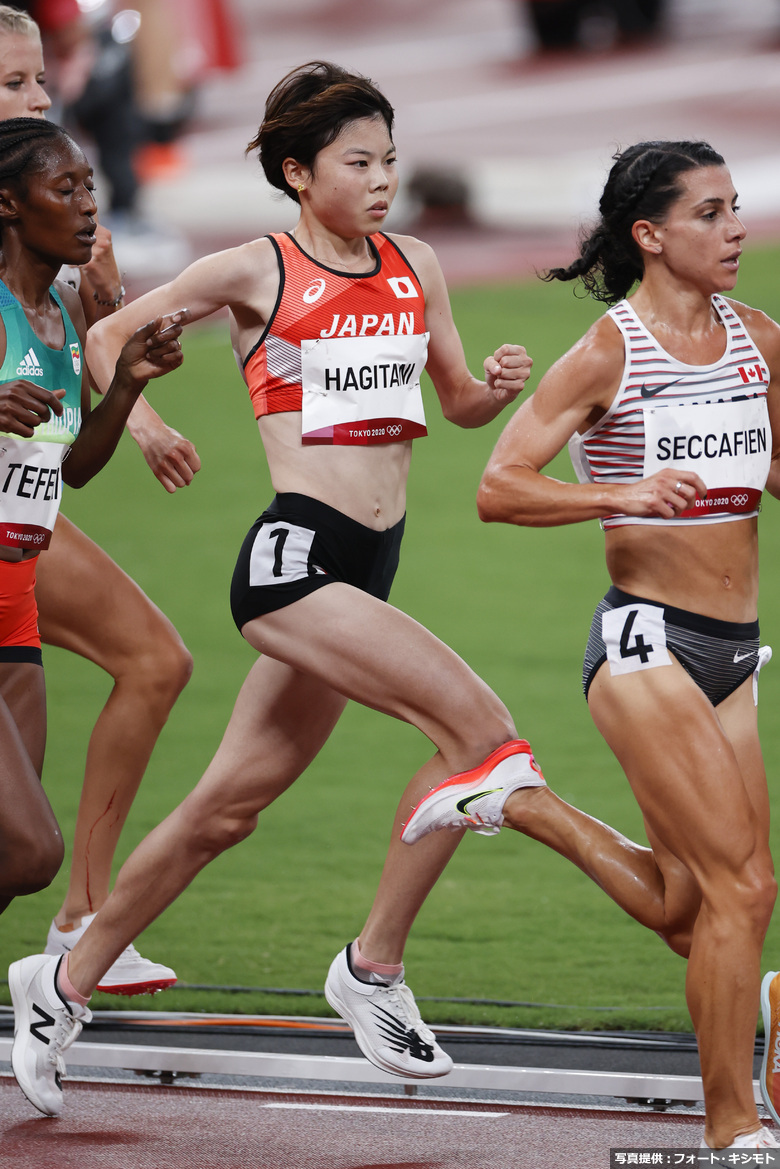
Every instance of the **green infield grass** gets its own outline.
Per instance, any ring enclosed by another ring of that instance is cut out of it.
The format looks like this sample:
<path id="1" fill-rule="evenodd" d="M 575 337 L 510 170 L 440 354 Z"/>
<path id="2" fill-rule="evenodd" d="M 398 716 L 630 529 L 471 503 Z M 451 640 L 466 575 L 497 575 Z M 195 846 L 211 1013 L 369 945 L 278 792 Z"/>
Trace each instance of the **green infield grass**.
<path id="1" fill-rule="evenodd" d="M 182 985 L 152 1000 L 96 997 L 94 1006 L 319 1015 L 331 1013 L 320 993 L 330 959 L 361 927 L 379 876 L 396 801 L 411 774 L 430 755 L 430 743 L 411 727 L 353 704 L 319 758 L 289 793 L 263 814 L 254 836 L 213 863 L 139 941 L 141 951 L 175 967 Z M 392 600 L 453 646 L 505 700 L 552 784 L 562 796 L 642 841 L 642 822 L 620 769 L 591 722 L 580 688 L 581 658 L 593 609 L 608 585 L 597 523 L 541 531 L 480 524 L 474 502 L 477 483 L 504 420 L 478 431 L 463 431 L 443 422 L 430 384 L 426 391 L 430 438 L 415 444 L 403 557 Z M 82 492 L 68 492 L 64 511 L 114 556 L 174 621 L 194 655 L 195 672 L 161 737 L 121 841 L 119 861 L 177 804 L 202 773 L 217 745 L 241 681 L 255 657 L 232 626 L 227 595 L 235 556 L 244 532 L 271 497 L 268 476 L 247 395 L 233 362 L 225 323 L 190 332 L 183 370 L 150 388 L 150 398 L 169 422 L 197 442 L 204 467 L 190 488 L 168 497 L 127 435 L 108 468 Z M 432 1022 L 545 1027 L 688 1029 L 683 964 L 653 935 L 626 917 L 574 867 L 536 843 L 506 831 L 494 840 L 468 836 L 424 907 L 407 949 L 407 977 Z M 534 382 L 603 310 L 564 286 L 534 282 L 455 291 L 452 303 L 472 370 L 503 341 L 522 341 L 535 358 Z M 45 649 L 50 720 L 44 782 L 70 844 L 88 737 L 110 683 L 98 669 L 66 652 Z M 65 887 L 68 861 L 50 889 L 12 904 L 0 926 L 6 962 L 41 948 Z M 763 587 L 760 606 L 763 641 L 780 645 L 780 510 L 769 497 L 761 518 Z M 739 297 L 780 317 L 779 249 L 747 252 L 738 290 Z M 775 662 L 762 676 L 761 731 L 773 794 L 780 774 L 780 666 Z M 780 933 L 774 924 L 764 956 L 769 967 L 780 965 Z M 560 478 L 573 478 L 565 453 L 552 468 Z"/>

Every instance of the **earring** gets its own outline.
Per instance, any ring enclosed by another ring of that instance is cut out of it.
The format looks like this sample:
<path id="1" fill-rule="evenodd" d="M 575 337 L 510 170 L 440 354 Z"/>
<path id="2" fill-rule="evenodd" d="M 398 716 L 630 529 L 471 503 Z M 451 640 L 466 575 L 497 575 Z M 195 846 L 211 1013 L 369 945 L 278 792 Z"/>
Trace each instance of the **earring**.
<path id="1" fill-rule="evenodd" d="M 297 188 L 297 192 L 300 193 L 305 190 L 305 184 L 303 183 L 299 183 Z"/>

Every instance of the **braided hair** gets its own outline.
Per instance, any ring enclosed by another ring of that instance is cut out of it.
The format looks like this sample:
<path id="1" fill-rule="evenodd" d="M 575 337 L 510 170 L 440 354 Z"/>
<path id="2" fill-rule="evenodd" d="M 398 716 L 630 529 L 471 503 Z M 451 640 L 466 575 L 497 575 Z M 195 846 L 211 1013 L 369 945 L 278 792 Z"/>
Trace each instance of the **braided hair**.
<path id="1" fill-rule="evenodd" d="M 725 165 L 723 158 L 705 141 L 644 141 L 616 154 L 599 203 L 600 219 L 596 226 L 581 242 L 579 258 L 568 267 L 550 269 L 542 278 L 546 280 L 572 281 L 579 278 L 591 296 L 607 304 L 615 304 L 626 296 L 635 283 L 642 279 L 644 268 L 641 252 L 632 235 L 632 226 L 640 219 L 660 224 L 682 192 L 678 180 L 680 175 L 695 168 Z"/>
<path id="2" fill-rule="evenodd" d="M 312 61 L 293 70 L 276 85 L 267 99 L 264 119 L 255 137 L 246 148 L 246 154 L 256 150 L 268 182 L 298 203 L 298 194 L 287 183 L 283 170 L 284 160 L 290 157 L 311 170 L 318 153 L 336 139 L 347 123 L 363 118 L 383 118 L 391 138 L 394 118 L 393 107 L 369 79 L 328 62 Z"/>
<path id="3" fill-rule="evenodd" d="M 59 124 L 40 118 L 26 117 L 0 120 L 0 186 L 11 184 L 24 193 L 26 178 L 43 170 L 52 157 L 52 151 L 56 144 L 65 142 L 75 145 L 69 134 Z"/>

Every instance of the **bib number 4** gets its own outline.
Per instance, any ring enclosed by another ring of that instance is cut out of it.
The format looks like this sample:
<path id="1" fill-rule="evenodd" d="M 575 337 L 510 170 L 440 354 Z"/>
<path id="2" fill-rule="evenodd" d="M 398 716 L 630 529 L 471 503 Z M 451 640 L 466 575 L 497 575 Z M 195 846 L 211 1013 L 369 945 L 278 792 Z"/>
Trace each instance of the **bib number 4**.
<path id="1" fill-rule="evenodd" d="M 602 634 L 612 675 L 624 674 L 672 663 L 667 647 L 663 609 L 658 606 L 639 603 L 605 612 L 602 616 Z"/>

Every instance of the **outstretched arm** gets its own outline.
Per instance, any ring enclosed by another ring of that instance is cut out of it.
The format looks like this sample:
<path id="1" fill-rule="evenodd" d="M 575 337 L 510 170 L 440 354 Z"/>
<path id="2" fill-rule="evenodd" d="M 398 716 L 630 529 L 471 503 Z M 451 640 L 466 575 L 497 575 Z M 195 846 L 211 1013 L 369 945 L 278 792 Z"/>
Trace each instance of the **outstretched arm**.
<path id="1" fill-rule="evenodd" d="M 87 346 L 87 358 L 95 385 L 100 391 L 109 384 L 120 348 L 137 328 L 153 317 L 171 314 L 187 306 L 187 322 L 201 319 L 227 306 L 239 311 L 255 309 L 253 299 L 262 281 L 262 256 L 266 250 L 272 254 L 271 246 L 263 250 L 248 245 L 232 249 L 199 259 L 172 281 L 137 299 L 121 310 L 98 322 L 90 329 Z M 192 443 L 166 424 L 141 395 L 128 420 L 128 429 L 141 449 L 152 471 L 169 493 L 189 484 L 200 467 L 200 460 Z"/>

